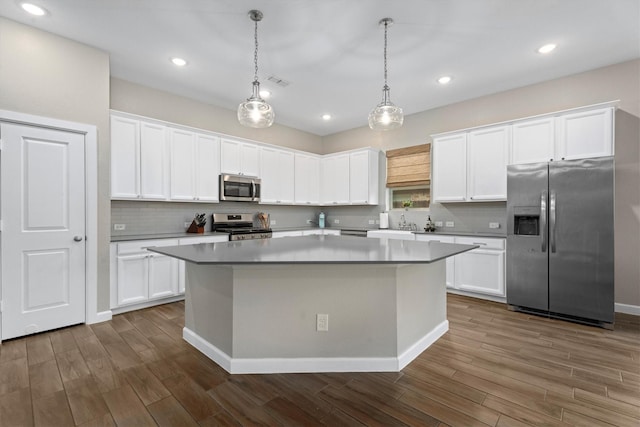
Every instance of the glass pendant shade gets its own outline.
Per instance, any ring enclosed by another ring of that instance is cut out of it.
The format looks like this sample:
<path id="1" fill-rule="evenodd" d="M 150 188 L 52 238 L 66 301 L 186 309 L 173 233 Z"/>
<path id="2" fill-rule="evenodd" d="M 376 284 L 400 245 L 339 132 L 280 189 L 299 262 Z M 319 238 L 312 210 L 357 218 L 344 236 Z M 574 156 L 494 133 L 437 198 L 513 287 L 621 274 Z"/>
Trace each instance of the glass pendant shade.
<path id="1" fill-rule="evenodd" d="M 369 126 L 372 130 L 383 131 L 395 129 L 402 126 L 404 117 L 402 108 L 395 105 L 389 100 L 389 88 L 386 84 L 383 90 L 383 98 L 382 102 L 372 109 L 368 117 Z"/>
<path id="2" fill-rule="evenodd" d="M 273 124 L 275 117 L 275 113 L 272 107 L 261 98 L 259 94 L 260 89 L 260 85 L 258 81 L 253 81 L 253 92 L 252 96 L 238 106 L 237 116 L 240 124 L 247 127 L 258 128 L 264 128 L 269 127 Z"/>

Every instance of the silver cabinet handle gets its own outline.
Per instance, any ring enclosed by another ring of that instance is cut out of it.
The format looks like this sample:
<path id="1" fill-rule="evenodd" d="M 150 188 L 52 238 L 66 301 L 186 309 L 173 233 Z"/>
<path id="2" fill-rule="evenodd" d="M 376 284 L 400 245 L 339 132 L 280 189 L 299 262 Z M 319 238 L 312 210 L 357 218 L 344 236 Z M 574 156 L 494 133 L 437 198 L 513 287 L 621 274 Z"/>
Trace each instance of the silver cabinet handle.
<path id="1" fill-rule="evenodd" d="M 543 191 L 541 195 L 540 204 L 540 227 L 541 241 L 542 239 L 541 246 L 541 251 L 546 253 L 547 249 L 547 212 L 546 214 L 547 206 L 547 192 Z"/>
<path id="2" fill-rule="evenodd" d="M 81 242 L 83 239 L 83 237 L 81 236 L 74 236 L 73 240 L 76 242 Z"/>
<path id="3" fill-rule="evenodd" d="M 549 217 L 550 235 L 550 240 L 551 252 L 554 253 L 556 252 L 556 237 L 555 233 L 556 229 L 556 194 L 552 191 L 550 195 L 550 213 Z"/>

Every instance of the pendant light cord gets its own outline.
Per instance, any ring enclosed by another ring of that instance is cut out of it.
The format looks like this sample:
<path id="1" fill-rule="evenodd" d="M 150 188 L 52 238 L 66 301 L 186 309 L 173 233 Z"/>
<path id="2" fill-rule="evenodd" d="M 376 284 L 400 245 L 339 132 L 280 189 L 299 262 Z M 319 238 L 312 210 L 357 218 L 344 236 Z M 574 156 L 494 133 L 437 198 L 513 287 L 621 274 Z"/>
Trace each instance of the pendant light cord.
<path id="1" fill-rule="evenodd" d="M 384 87 L 388 89 L 387 80 L 387 31 L 388 23 L 386 20 L 384 23 L 385 28 L 384 35 Z"/>
<path id="2" fill-rule="evenodd" d="M 255 44 L 254 57 L 254 82 L 258 82 L 258 20 L 254 21 L 255 25 L 254 30 L 254 40 Z"/>

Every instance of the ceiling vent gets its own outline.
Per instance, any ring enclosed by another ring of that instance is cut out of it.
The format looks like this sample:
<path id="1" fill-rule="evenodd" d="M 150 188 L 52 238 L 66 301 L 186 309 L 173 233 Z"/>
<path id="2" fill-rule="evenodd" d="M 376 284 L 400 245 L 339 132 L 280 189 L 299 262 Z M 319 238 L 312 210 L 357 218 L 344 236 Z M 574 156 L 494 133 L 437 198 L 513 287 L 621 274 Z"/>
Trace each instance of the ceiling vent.
<path id="1" fill-rule="evenodd" d="M 281 87 L 286 87 L 291 83 L 287 81 L 276 76 L 272 76 L 274 75 L 267 77 L 267 80 Z"/>

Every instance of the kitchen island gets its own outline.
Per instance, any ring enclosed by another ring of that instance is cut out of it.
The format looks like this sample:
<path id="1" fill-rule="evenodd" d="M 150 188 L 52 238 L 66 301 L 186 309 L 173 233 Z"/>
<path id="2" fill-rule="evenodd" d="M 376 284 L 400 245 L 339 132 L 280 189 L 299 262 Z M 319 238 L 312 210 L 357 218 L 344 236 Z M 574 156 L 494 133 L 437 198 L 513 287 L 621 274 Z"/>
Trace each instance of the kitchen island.
<path id="1" fill-rule="evenodd" d="M 427 242 L 420 242 L 340 236 L 307 236 L 276 239 L 264 239 L 155 248 L 149 250 L 187 261 L 184 339 L 231 373 L 399 371 L 448 330 L 446 315 L 445 258 L 473 249 L 478 246 Z"/>

